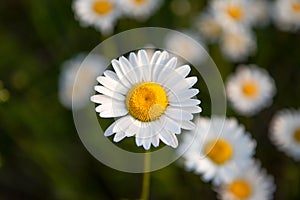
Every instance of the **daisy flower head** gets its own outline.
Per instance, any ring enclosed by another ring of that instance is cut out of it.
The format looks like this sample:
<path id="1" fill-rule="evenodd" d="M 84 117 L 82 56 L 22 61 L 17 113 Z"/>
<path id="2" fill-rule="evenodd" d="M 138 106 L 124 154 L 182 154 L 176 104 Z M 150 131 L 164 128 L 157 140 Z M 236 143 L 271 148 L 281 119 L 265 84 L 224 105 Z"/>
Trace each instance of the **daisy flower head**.
<path id="1" fill-rule="evenodd" d="M 185 35 L 183 36 L 175 32 L 172 32 L 167 35 L 165 39 L 165 44 L 166 48 L 171 50 L 173 51 L 182 57 L 186 60 L 190 61 L 192 63 L 199 64 L 203 62 L 205 60 L 206 56 L 206 52 L 204 48 L 201 48 L 205 46 L 204 45 L 199 36 L 199 35 L 193 32 L 184 30 L 182 31 Z M 194 41 L 201 44 L 201 47 L 198 46 Z"/>
<path id="2" fill-rule="evenodd" d="M 252 5 L 250 0 L 214 0 L 212 1 L 211 2 L 211 8 L 212 12 L 215 16 L 220 25 L 222 25 L 223 29 L 226 30 L 230 30 L 237 27 L 244 26 L 250 27 L 253 24 L 254 20 L 252 12 L 251 14 L 251 9 L 248 8 Z"/>
<path id="3" fill-rule="evenodd" d="M 300 26 L 300 0 L 275 0 L 272 15 L 275 22 L 275 23 L 279 29 L 286 31 L 294 31 L 299 30 Z"/>
<path id="4" fill-rule="evenodd" d="M 256 142 L 252 140 L 249 134 L 245 132 L 244 127 L 238 124 L 236 120 L 232 118 L 230 119 L 225 119 L 221 117 L 214 116 L 210 119 L 197 117 L 195 121 L 196 127 L 190 134 L 188 133 L 183 135 L 183 144 L 179 149 L 180 154 L 185 150 L 184 148 L 193 141 L 190 147 L 183 153 L 184 162 L 186 169 L 190 171 L 192 170 L 196 173 L 202 175 L 204 181 L 213 180 L 214 184 L 218 185 L 223 182 L 231 179 L 240 168 L 243 168 L 251 163 L 251 158 L 255 150 Z"/>
<path id="5" fill-rule="evenodd" d="M 118 19 L 121 14 L 120 10 L 116 3 L 116 0 L 74 0 L 73 3 L 73 9 L 75 13 L 75 18 L 79 21 L 81 25 L 85 27 L 88 26 L 94 26 L 97 30 L 106 35 L 111 33 L 112 32 L 117 19 Z"/>
<path id="6" fill-rule="evenodd" d="M 234 62 L 238 62 L 244 60 L 249 56 L 256 51 L 256 38 L 252 31 L 247 29 L 241 28 L 234 28 L 228 31 L 224 31 L 221 37 L 220 45 L 221 51 L 224 57 L 229 60 Z"/>
<path id="7" fill-rule="evenodd" d="M 62 104 L 67 108 L 72 109 L 80 109 L 89 103 L 89 96 L 93 94 L 94 74 L 98 74 L 106 60 L 102 56 L 96 55 L 90 55 L 86 62 L 82 63 L 85 57 L 84 53 L 77 56 L 69 60 L 64 62 L 62 66 L 62 71 L 59 78 L 59 99 Z M 75 81 L 79 83 L 80 84 L 75 84 Z"/>
<path id="8" fill-rule="evenodd" d="M 270 135 L 271 139 L 276 146 L 282 151 L 293 158 L 297 161 L 300 161 L 300 110 L 285 109 L 279 112 L 273 117 L 270 128 Z"/>
<path id="9" fill-rule="evenodd" d="M 267 71 L 252 64 L 253 65 L 242 65 L 238 67 L 236 73 L 232 75 L 227 79 L 226 86 L 226 93 L 229 100 L 233 109 L 237 112 L 243 115 L 247 116 L 251 116 L 257 113 L 263 109 L 267 107 L 272 103 L 272 99 L 276 92 L 275 84 L 273 78 L 269 75 Z"/>
<path id="10" fill-rule="evenodd" d="M 148 57 L 146 50 L 139 50 L 137 53 L 131 52 L 128 59 L 122 56 L 117 60 L 115 58 L 111 63 L 115 72 L 108 70 L 105 71 L 103 76 L 99 76 L 97 80 L 101 85 L 95 86 L 95 90 L 99 93 L 91 97 L 91 101 L 98 104 L 96 110 L 101 118 L 118 118 L 104 133 L 105 136 L 110 136 L 114 134 L 113 142 L 118 142 L 126 137 L 135 136 L 135 141 L 137 146 L 142 146 L 146 149 L 150 149 L 151 145 L 158 148 L 160 140 L 167 145 L 176 148 L 178 144 L 176 134 L 180 134 L 183 129 L 193 129 L 195 125 L 191 122 L 194 113 L 201 113 L 201 108 L 199 107 L 200 101 L 192 98 L 199 93 L 198 89 L 191 88 L 197 81 L 197 77 L 187 77 L 191 69 L 189 65 L 177 66 L 177 58 L 171 56 L 168 52 L 155 51 L 152 57 Z"/>
<path id="11" fill-rule="evenodd" d="M 219 199 L 224 200 L 267 200 L 272 199 L 273 193 L 275 190 L 276 186 L 275 186 L 273 177 L 267 174 L 265 170 L 260 168 L 260 163 L 256 161 L 256 162 L 253 161 L 248 167 L 244 169 L 239 171 L 231 180 L 227 182 L 222 184 L 217 190 Z"/>
<path id="12" fill-rule="evenodd" d="M 162 0 L 118 0 L 119 5 L 122 10 L 125 14 L 126 15 L 134 18 L 140 20 L 145 20 L 149 17 L 161 6 L 162 2 Z"/>

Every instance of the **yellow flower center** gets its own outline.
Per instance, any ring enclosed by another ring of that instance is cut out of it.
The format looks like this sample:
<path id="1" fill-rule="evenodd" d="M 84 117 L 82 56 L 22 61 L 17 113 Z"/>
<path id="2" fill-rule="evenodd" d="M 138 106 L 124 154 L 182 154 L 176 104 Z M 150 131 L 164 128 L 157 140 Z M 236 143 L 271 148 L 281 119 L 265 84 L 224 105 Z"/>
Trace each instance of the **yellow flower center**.
<path id="1" fill-rule="evenodd" d="M 250 196 L 252 192 L 252 189 L 250 185 L 244 180 L 235 180 L 229 185 L 229 189 L 232 194 L 236 197 L 240 199 L 242 199 L 246 198 Z"/>
<path id="2" fill-rule="evenodd" d="M 113 4 L 111 2 L 104 0 L 100 0 L 96 1 L 93 5 L 93 9 L 97 14 L 102 15 L 108 14 L 113 8 Z"/>
<path id="3" fill-rule="evenodd" d="M 220 139 L 216 140 L 215 140 L 208 142 L 205 146 L 204 151 L 211 160 L 217 164 L 220 165 L 226 162 L 232 157 L 233 151 L 232 147 L 227 141 Z"/>
<path id="4" fill-rule="evenodd" d="M 299 13 L 300 13 L 300 3 L 298 2 L 293 2 L 292 4 L 292 8 L 294 12 Z"/>
<path id="5" fill-rule="evenodd" d="M 295 130 L 294 134 L 294 138 L 296 142 L 300 144 L 300 126 L 299 128 Z"/>
<path id="6" fill-rule="evenodd" d="M 163 87 L 156 83 L 152 82 L 143 82 L 133 86 L 129 91 L 126 96 L 126 104 L 129 112 L 132 116 L 140 121 L 145 122 L 153 121 L 159 118 L 164 112 L 168 106 L 168 102 L 167 95 Z"/>
<path id="7" fill-rule="evenodd" d="M 244 95 L 250 98 L 256 97 L 258 94 L 259 90 L 257 84 L 255 82 L 249 81 L 250 82 L 245 82 L 242 87 L 242 91 Z"/>
<path id="8" fill-rule="evenodd" d="M 236 5 L 231 5 L 227 8 L 227 12 L 229 16 L 235 20 L 237 20 L 237 21 L 242 19 L 244 15 L 244 11 L 243 10 L 240 6 Z"/>
<path id="9" fill-rule="evenodd" d="M 146 2 L 146 0 L 134 0 L 136 3 L 141 4 Z"/>

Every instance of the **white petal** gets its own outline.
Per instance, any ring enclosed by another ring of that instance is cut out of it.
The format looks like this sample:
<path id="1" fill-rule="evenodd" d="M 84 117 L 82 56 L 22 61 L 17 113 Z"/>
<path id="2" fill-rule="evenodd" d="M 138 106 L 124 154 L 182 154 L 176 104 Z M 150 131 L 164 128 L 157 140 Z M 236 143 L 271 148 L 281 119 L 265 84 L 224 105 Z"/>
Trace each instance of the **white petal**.
<path id="1" fill-rule="evenodd" d="M 179 74 L 184 78 L 190 73 L 191 69 L 189 65 L 185 65 L 181 66 L 175 70 L 177 74 L 178 73 Z"/>
<path id="2" fill-rule="evenodd" d="M 181 125 L 181 129 L 182 128 L 186 130 L 191 130 L 195 129 L 195 124 L 193 122 L 189 121 L 182 121 Z"/>
<path id="3" fill-rule="evenodd" d="M 134 68 L 131 64 L 126 58 L 122 56 L 119 60 L 119 63 L 123 70 L 126 74 L 125 75 L 129 81 L 132 85 L 136 83 L 138 81 L 135 73 Z"/>
<path id="4" fill-rule="evenodd" d="M 110 70 L 106 70 L 104 73 L 105 76 L 114 80 L 119 81 L 118 77 L 115 72 L 114 72 Z"/>
<path id="5" fill-rule="evenodd" d="M 101 112 L 100 112 L 99 116 L 103 118 L 119 117 L 123 116 L 128 114 L 128 110 L 126 109 L 116 109 L 114 108 L 110 110 L 105 110 Z M 97 109 L 99 107 L 98 105 Z M 100 106 L 102 106 L 101 104 Z"/>
<path id="6" fill-rule="evenodd" d="M 154 137 L 153 135 L 152 142 L 152 143 L 154 147 L 158 147 L 159 145 L 159 135 L 155 135 Z"/>
<path id="7" fill-rule="evenodd" d="M 118 142 L 125 138 L 126 136 L 124 132 L 120 132 L 116 133 L 113 139 L 114 142 Z"/>
<path id="8" fill-rule="evenodd" d="M 174 148 L 176 148 L 178 145 L 178 141 L 176 135 L 166 130 L 162 130 L 160 134 L 160 139 L 166 144 Z"/>
<path id="9" fill-rule="evenodd" d="M 202 112 L 202 108 L 198 106 L 193 106 L 191 107 L 183 107 L 182 109 L 187 112 L 192 113 L 201 113 Z"/>
<path id="10" fill-rule="evenodd" d="M 104 136 L 108 137 L 109 136 L 113 135 L 114 134 L 113 129 L 113 128 L 115 125 L 117 121 L 115 122 L 108 127 L 104 133 Z"/>
<path id="11" fill-rule="evenodd" d="M 181 120 L 188 121 L 186 120 L 191 120 L 193 119 L 193 115 L 181 109 L 177 109 L 173 107 L 174 108 L 168 108 L 165 112 L 165 114 L 169 117 L 173 119 L 183 121 Z"/>
<path id="12" fill-rule="evenodd" d="M 103 85 L 105 87 L 110 89 L 111 90 L 125 95 L 127 93 L 128 89 L 126 88 L 121 84 L 117 81 L 113 79 L 106 77 L 102 76 L 98 76 L 100 77 L 97 77 L 97 81 Z"/>
<path id="13" fill-rule="evenodd" d="M 96 91 L 100 93 L 110 97 L 116 99 L 116 100 L 125 101 L 125 96 L 122 95 L 118 93 L 112 91 L 105 87 L 101 86 L 98 86 L 98 85 L 94 87 Z"/>
<path id="14" fill-rule="evenodd" d="M 157 61 L 161 53 L 161 51 L 155 51 L 151 59 L 150 64 L 155 64 Z"/>
<path id="15" fill-rule="evenodd" d="M 131 121 L 130 116 L 126 116 L 121 118 L 116 122 L 116 124 L 113 129 L 113 132 L 124 132 L 126 133 L 126 131 L 131 124 L 132 126 L 132 119 Z M 126 136 L 131 136 L 131 134 L 127 135 L 127 133 Z"/>
<path id="16" fill-rule="evenodd" d="M 92 96 L 91 96 L 90 100 L 95 103 L 99 104 L 110 103 L 112 100 L 112 98 L 104 95 L 94 95 Z"/>
<path id="17" fill-rule="evenodd" d="M 165 128 L 167 130 L 171 131 L 172 133 L 179 134 L 181 132 L 181 128 L 179 123 L 178 123 L 172 119 L 164 115 L 160 117 L 161 126 Z"/>
<path id="18" fill-rule="evenodd" d="M 126 86 L 124 87 L 131 88 L 131 85 L 126 76 L 126 71 L 125 74 L 124 74 L 120 65 L 119 61 L 118 61 L 114 59 L 114 60 L 111 61 L 113 67 L 121 83 L 125 85 Z"/>
<path id="19" fill-rule="evenodd" d="M 172 106 L 179 107 L 189 107 L 198 105 L 202 102 L 200 100 L 196 99 L 188 99 L 182 102 L 170 102 L 171 107 Z"/>

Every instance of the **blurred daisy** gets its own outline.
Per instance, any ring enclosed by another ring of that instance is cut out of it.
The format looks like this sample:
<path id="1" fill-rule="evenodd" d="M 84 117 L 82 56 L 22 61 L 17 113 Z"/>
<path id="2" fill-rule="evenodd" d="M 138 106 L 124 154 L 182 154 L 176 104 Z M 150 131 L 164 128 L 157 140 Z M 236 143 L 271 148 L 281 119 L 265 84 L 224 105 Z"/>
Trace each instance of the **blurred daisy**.
<path id="1" fill-rule="evenodd" d="M 162 2 L 161 0 L 118 0 L 119 5 L 123 12 L 127 15 L 139 20 L 144 20 L 151 16 L 160 6 Z"/>
<path id="2" fill-rule="evenodd" d="M 104 34 L 109 34 L 112 32 L 117 19 L 120 15 L 121 13 L 115 2 L 117 1 L 115 0 L 74 0 L 73 5 L 73 9 L 75 13 L 76 19 L 81 22 L 79 23 L 83 26 L 93 26 L 99 31 Z"/>
<path id="3" fill-rule="evenodd" d="M 264 169 L 260 169 L 260 164 L 257 162 L 251 162 L 253 163 L 246 168 L 247 169 L 239 170 L 238 174 L 234 176 L 232 180 L 226 183 L 223 183 L 217 190 L 219 199 L 224 200 L 267 200 L 272 199 L 273 193 L 276 187 L 274 183 L 273 177 L 268 175 Z"/>
<path id="4" fill-rule="evenodd" d="M 194 124 L 190 121 L 194 118 L 192 114 L 201 112 L 201 108 L 197 106 L 201 101 L 192 98 L 200 91 L 191 88 L 197 81 L 197 77 L 192 77 L 186 78 L 191 69 L 188 65 L 177 67 L 177 58 L 168 56 L 170 55 L 166 52 L 155 51 L 152 57 L 148 58 L 146 50 L 139 50 L 136 54 L 131 52 L 128 59 L 122 56 L 117 60 L 111 61 L 115 72 L 108 70 L 104 72 L 104 76 L 99 76 L 97 79 L 101 85 L 95 86 L 95 90 L 101 94 L 91 96 L 91 101 L 102 105 L 96 106 L 96 112 L 99 112 L 100 117 L 104 118 L 119 117 L 104 133 L 105 137 L 115 134 L 113 141 L 118 142 L 124 138 L 134 136 L 137 146 L 142 146 L 146 149 L 150 148 L 151 144 L 155 147 L 159 147 L 159 140 L 172 147 L 176 148 L 178 144 L 177 138 L 175 134 L 180 134 L 182 129 L 194 129 Z"/>
<path id="5" fill-rule="evenodd" d="M 186 60 L 194 64 L 198 64 L 204 61 L 206 54 L 206 52 L 204 48 L 204 45 L 199 36 L 193 32 L 187 31 L 182 31 L 185 35 L 179 33 L 175 33 L 173 32 L 167 35 L 165 39 L 165 45 L 167 49 L 171 51 L 180 56 Z M 201 46 L 198 45 L 200 44 Z"/>
<path id="6" fill-rule="evenodd" d="M 272 140 L 277 146 L 280 150 L 284 152 L 298 161 L 300 160 L 300 110 L 286 110 L 288 109 L 281 111 L 275 115 L 272 121 L 270 129 L 270 136 Z"/>
<path id="7" fill-rule="evenodd" d="M 273 17 L 278 28 L 282 30 L 289 31 L 295 31 L 300 29 L 300 0 L 276 0 L 274 4 L 273 15 Z"/>
<path id="8" fill-rule="evenodd" d="M 251 26 L 254 21 L 253 14 L 251 13 L 251 9 L 249 9 L 251 5 L 251 1 L 247 0 L 213 0 L 215 1 L 211 1 L 211 7 L 212 11 L 220 25 L 225 29 L 223 30 L 230 30 L 237 27 L 244 26 Z"/>
<path id="9" fill-rule="evenodd" d="M 240 65 L 235 74 L 231 75 L 228 79 L 226 83 L 226 90 L 227 96 L 233 108 L 239 113 L 246 116 L 250 116 L 255 114 L 272 103 L 272 99 L 275 94 L 276 90 L 274 80 L 270 76 L 266 70 L 259 68 L 255 65 Z"/>
<path id="10" fill-rule="evenodd" d="M 254 26 L 255 25 L 262 26 L 267 25 L 270 20 L 270 10 L 271 6 L 269 2 L 265 0 L 253 0 L 251 3 L 250 10 L 251 8 L 251 13 L 253 14 L 253 18 L 255 22 Z"/>
<path id="11" fill-rule="evenodd" d="M 198 174 L 202 174 L 204 181 L 213 180 L 214 184 L 218 185 L 223 182 L 231 179 L 238 171 L 238 169 L 245 167 L 251 163 L 251 157 L 254 153 L 256 142 L 252 140 L 249 134 L 245 132 L 244 127 L 238 124 L 234 118 L 225 120 L 220 117 L 213 117 L 212 119 L 200 118 L 195 119 L 196 127 L 191 134 L 184 134 L 182 147 L 180 145 L 179 152 L 181 153 L 189 146 L 186 152 L 184 152 L 183 157 L 185 161 L 185 165 L 188 170 L 193 170 Z"/>
<path id="12" fill-rule="evenodd" d="M 62 67 L 62 71 L 59 78 L 59 99 L 62 104 L 67 108 L 72 109 L 72 102 L 73 104 L 73 109 L 80 109 L 89 103 L 89 98 L 93 93 L 94 77 L 96 76 L 93 74 L 99 74 L 105 62 L 104 58 L 98 55 L 89 55 L 88 59 L 84 63 L 84 65 L 81 65 L 83 60 L 84 60 L 85 56 L 84 54 L 80 54 L 74 58 L 63 63 Z M 76 81 L 81 84 L 74 84 L 76 79 Z"/>
<path id="13" fill-rule="evenodd" d="M 204 13 L 197 17 L 194 22 L 195 26 L 201 35 L 206 39 L 212 42 L 216 41 L 220 36 L 222 33 L 222 28 L 221 26 L 215 18 L 214 16 L 209 13 Z"/>
<path id="14" fill-rule="evenodd" d="M 249 30 L 248 30 L 240 28 L 236 29 L 231 29 L 233 30 L 223 32 L 221 39 L 220 47 L 223 54 L 228 60 L 236 62 L 244 60 L 250 55 L 254 52 L 256 51 L 256 39 L 254 34 Z"/>

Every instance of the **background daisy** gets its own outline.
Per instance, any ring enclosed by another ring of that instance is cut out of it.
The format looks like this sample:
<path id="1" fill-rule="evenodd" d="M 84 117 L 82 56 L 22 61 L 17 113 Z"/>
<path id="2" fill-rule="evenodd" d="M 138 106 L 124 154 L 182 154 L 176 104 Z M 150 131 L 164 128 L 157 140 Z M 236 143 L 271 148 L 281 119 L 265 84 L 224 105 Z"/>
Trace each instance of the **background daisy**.
<path id="1" fill-rule="evenodd" d="M 231 180 L 227 182 L 222 184 L 217 190 L 219 199 L 224 200 L 267 200 L 272 199 L 273 193 L 276 187 L 274 183 L 273 177 L 268 175 L 264 169 L 260 169 L 260 165 L 258 161 L 253 163 L 244 169 L 239 171 L 237 175 L 234 176 Z"/>
<path id="2" fill-rule="evenodd" d="M 259 68 L 255 65 L 240 65 L 237 69 L 234 75 L 229 76 L 226 82 L 226 93 L 229 100 L 233 109 L 237 112 L 241 114 L 246 116 L 250 116 L 255 114 L 264 108 L 269 106 L 276 91 L 274 80 L 270 76 L 266 70 Z"/>
<path id="3" fill-rule="evenodd" d="M 115 0 L 74 0 L 73 5 L 73 11 L 74 9 L 76 19 L 79 21 L 82 26 L 93 26 L 99 31 L 104 34 L 110 34 L 112 31 L 116 22 L 116 21 L 121 14 L 121 12 L 118 6 L 117 5 Z"/>
<path id="4" fill-rule="evenodd" d="M 185 167 L 189 170 L 193 170 L 196 174 L 201 174 L 204 181 L 213 180 L 214 184 L 218 185 L 223 182 L 231 179 L 238 171 L 238 169 L 245 167 L 251 162 L 251 158 L 255 150 L 256 142 L 252 140 L 248 133 L 245 133 L 244 127 L 242 125 L 238 125 L 237 121 L 233 118 L 224 120 L 222 117 L 213 117 L 212 119 L 202 118 L 196 118 L 195 120 L 196 128 L 190 133 L 183 134 L 183 144 L 178 151 L 181 153 L 188 147 L 187 151 L 183 155 Z"/>
<path id="5" fill-rule="evenodd" d="M 272 121 L 270 128 L 270 136 L 272 140 L 280 150 L 286 153 L 293 158 L 298 161 L 300 160 L 300 110 L 298 110 L 286 109 L 279 112 L 275 115 Z"/>
<path id="6" fill-rule="evenodd" d="M 186 78 L 191 69 L 188 65 L 177 67 L 177 58 L 169 56 L 167 52 L 156 51 L 150 59 L 145 50 L 139 50 L 137 54 L 131 52 L 128 59 L 122 56 L 117 60 L 111 61 L 115 72 L 108 70 L 104 72 L 104 76 L 99 76 L 97 79 L 101 86 L 95 86 L 95 90 L 100 93 L 91 97 L 92 101 L 100 105 L 96 107 L 96 112 L 99 112 L 100 117 L 105 118 L 119 117 L 104 133 L 105 137 L 115 134 L 113 141 L 118 142 L 124 138 L 134 136 L 137 146 L 142 146 L 146 149 L 150 149 L 151 144 L 157 148 L 160 140 L 166 144 L 175 148 L 178 144 L 177 138 L 175 134 L 180 134 L 182 129 L 191 129 L 194 127 L 192 122 L 193 116 L 192 114 L 201 112 L 201 108 L 197 106 L 201 101 L 192 98 L 200 91 L 191 88 L 197 81 L 197 77 L 192 77 Z"/>

